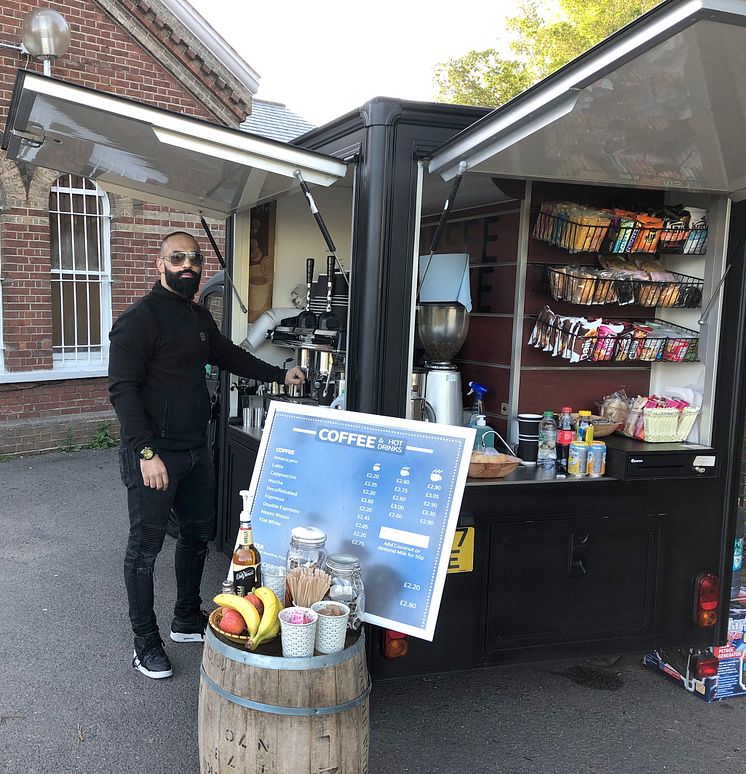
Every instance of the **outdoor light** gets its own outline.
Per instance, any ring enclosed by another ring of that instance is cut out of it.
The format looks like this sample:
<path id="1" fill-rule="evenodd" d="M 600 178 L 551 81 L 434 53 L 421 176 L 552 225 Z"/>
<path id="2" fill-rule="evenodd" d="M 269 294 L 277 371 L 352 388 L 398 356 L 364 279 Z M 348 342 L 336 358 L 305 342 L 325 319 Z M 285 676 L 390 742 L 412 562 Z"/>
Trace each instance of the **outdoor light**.
<path id="1" fill-rule="evenodd" d="M 65 54 L 70 45 L 70 29 L 63 15 L 50 8 L 42 8 L 29 12 L 23 19 L 21 31 L 21 44 L 0 43 L 0 47 L 13 49 L 42 61 L 44 75 L 51 76 L 51 61 Z"/>

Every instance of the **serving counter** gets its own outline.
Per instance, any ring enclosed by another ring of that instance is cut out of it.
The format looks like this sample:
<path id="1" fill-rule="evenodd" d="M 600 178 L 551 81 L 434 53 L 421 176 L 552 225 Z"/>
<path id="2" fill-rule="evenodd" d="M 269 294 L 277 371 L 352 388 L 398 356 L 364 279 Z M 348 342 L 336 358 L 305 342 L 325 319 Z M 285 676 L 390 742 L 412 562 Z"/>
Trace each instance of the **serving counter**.
<path id="1" fill-rule="evenodd" d="M 691 630 L 691 597 L 680 590 L 717 552 L 716 538 L 706 525 L 720 506 L 720 492 L 714 480 L 623 481 L 608 477 L 590 479 L 557 478 L 553 471 L 523 466 L 504 478 L 467 480 L 454 547 L 467 536 L 473 555 L 454 562 L 448 573 L 433 643 L 410 638 L 408 658 L 390 661 L 382 656 L 383 629 L 371 627 L 369 657 L 372 671 L 378 680 L 521 661 L 642 651 L 662 642 L 672 646 L 699 638 L 705 644 L 710 633 Z M 237 492 L 249 484 L 261 438 L 261 430 L 233 425 L 228 430 L 228 487 L 234 499 L 222 549 L 232 551 L 240 505 Z"/>

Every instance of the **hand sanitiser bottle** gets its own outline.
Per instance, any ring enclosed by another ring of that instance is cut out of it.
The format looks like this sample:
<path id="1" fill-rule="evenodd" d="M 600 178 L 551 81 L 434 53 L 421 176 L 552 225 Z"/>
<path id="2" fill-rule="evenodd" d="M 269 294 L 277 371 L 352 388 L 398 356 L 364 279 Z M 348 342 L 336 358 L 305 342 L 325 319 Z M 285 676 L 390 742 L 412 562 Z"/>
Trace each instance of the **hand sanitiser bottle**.
<path id="1" fill-rule="evenodd" d="M 494 449 L 495 441 L 495 432 L 486 423 L 486 419 L 485 415 L 478 415 L 475 422 L 476 434 L 473 449 L 476 451 L 485 451 L 488 449 Z"/>

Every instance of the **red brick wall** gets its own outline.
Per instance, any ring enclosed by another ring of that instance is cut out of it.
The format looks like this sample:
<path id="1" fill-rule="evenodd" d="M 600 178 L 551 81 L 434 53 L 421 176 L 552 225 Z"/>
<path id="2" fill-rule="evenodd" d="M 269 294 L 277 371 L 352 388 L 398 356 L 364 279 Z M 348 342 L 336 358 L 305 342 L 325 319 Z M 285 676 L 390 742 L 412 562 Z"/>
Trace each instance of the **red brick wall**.
<path id="1" fill-rule="evenodd" d="M 56 175 L 44 170 L 23 169 L 21 175 L 6 168 L 0 178 L 0 251 L 3 282 L 2 291 L 4 366 L 9 373 L 52 369 L 52 344 L 49 227 L 46 196 Z M 62 13 L 70 24 L 72 40 L 70 51 L 52 66 L 54 77 L 216 122 L 216 118 L 93 2 L 82 0 L 44 3 Z M 105 377 L 4 384 L 0 371 L 0 455 L 52 448 L 75 442 L 84 444 L 103 421 L 114 420 L 112 431 L 118 431 L 108 399 Z M 110 196 L 114 209 L 111 223 L 112 319 L 149 290 L 158 277 L 155 264 L 160 238 L 170 231 L 185 230 L 195 234 L 209 260 L 202 273 L 207 278 L 219 268 L 198 218 Z M 16 71 L 20 66 L 41 72 L 41 63 L 29 62 L 11 51 L 0 49 L 0 126 L 5 123 Z M 40 6 L 35 2 L 4 1 L 0 25 L 0 40 L 19 41 L 21 21 L 26 12 Z M 223 223 L 210 223 L 219 245 L 223 250 Z"/>
<path id="2" fill-rule="evenodd" d="M 212 115 L 124 31 L 94 2 L 83 0 L 66 0 L 62 2 L 46 2 L 41 5 L 52 8 L 65 16 L 71 31 L 71 46 L 67 53 L 52 65 L 54 77 L 209 120 L 214 120 Z M 41 64 L 32 59 L 27 66 L 23 58 L 11 51 L 0 49 L 0 121 L 3 125 L 17 68 L 24 66 L 28 69 L 41 71 Z M 41 6 L 38 2 L 18 2 L 3 0 L 0 22 L 0 40 L 19 43 L 22 18 L 30 11 Z"/>

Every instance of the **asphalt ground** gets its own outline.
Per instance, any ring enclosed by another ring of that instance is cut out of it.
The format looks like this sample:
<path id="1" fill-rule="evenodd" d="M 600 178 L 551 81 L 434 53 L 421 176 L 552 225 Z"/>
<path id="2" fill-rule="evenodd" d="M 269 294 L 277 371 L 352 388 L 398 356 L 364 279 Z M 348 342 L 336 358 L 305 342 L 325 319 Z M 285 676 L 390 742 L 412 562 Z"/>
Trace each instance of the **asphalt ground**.
<path id="1" fill-rule="evenodd" d="M 0 463 L 0 770 L 5 774 L 190 774 L 198 772 L 197 729 L 197 690 L 201 645 L 165 642 L 175 668 L 172 680 L 150 681 L 130 667 L 132 647 L 122 576 L 122 564 L 128 520 L 115 449 L 20 458 Z M 640 657 L 627 657 L 609 668 L 581 662 L 497 669 L 375 685 L 370 699 L 371 737 L 369 773 L 374 774 L 456 773 L 555 774 L 585 773 L 628 774 L 746 772 L 746 698 L 707 704 L 640 663 Z M 156 569 L 157 611 L 162 630 L 167 633 L 174 599 L 173 540 L 168 537 Z M 218 590 L 228 559 L 212 550 L 204 576 L 203 595 L 207 600 Z"/>

